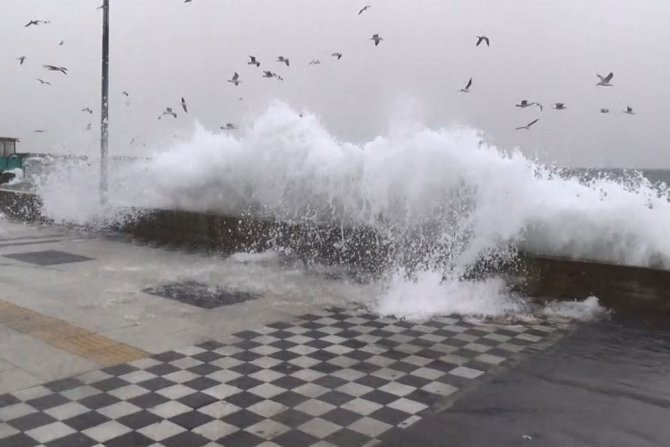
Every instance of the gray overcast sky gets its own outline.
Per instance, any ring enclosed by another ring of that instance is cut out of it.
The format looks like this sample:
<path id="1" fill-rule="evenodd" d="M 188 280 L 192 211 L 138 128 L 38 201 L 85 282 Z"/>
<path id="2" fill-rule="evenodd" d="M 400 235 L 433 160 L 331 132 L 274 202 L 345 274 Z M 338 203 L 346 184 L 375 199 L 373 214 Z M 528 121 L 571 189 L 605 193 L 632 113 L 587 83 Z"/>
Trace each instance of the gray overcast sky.
<path id="1" fill-rule="evenodd" d="M 432 127 L 466 124 L 485 130 L 491 141 L 503 147 L 519 146 L 529 155 L 562 165 L 615 166 L 670 168 L 668 109 L 670 102 L 670 63 L 667 46 L 670 1 L 661 0 L 369 0 L 373 8 L 360 16 L 356 13 L 368 0 L 195 0 L 185 5 L 182 0 L 111 0 L 111 152 L 130 154 L 141 149 L 128 144 L 135 135 L 151 146 L 179 134 L 188 136 L 196 119 L 212 130 L 229 121 L 243 123 L 262 111 L 272 99 L 281 99 L 297 109 L 308 108 L 318 114 L 336 138 L 357 142 L 386 134 L 393 119 L 407 114 Z M 1 0 L 0 31 L 0 135 L 21 137 L 21 150 L 39 152 L 71 150 L 80 153 L 97 153 L 98 132 L 84 132 L 87 122 L 98 123 L 101 13 L 98 0 Z M 188 99 L 192 113 L 177 120 L 156 118 L 166 105 L 177 109 L 182 95 Z M 263 67 L 284 75 L 285 83 L 261 78 L 259 70 L 246 64 L 248 54 L 257 55 Z M 595 73 L 615 72 L 613 88 L 595 88 Z M 514 104 L 524 98 L 545 104 L 545 111 L 515 109 Z M 42 63 L 69 66 L 70 76 L 44 71 Z M 491 48 L 474 48 L 476 34 L 490 35 Z M 529 133 L 511 130 L 538 117 L 542 119 Z M 244 82 L 237 88 L 224 81 L 237 70 Z M 24 29 L 29 19 L 48 19 L 53 23 Z M 457 92 L 471 76 L 474 84 L 468 96 Z M 376 49 L 368 38 L 378 32 L 386 39 Z M 292 65 L 288 69 L 275 62 L 277 55 L 290 57 Z M 548 110 L 551 102 L 566 102 L 568 111 Z M 638 112 L 634 117 L 620 113 L 627 103 Z M 120 91 L 129 90 L 131 105 L 127 108 Z M 328 55 L 337 50 L 345 55 L 338 63 Z M 307 66 L 311 58 L 321 58 L 322 66 Z M 87 105 L 97 112 L 92 116 L 79 111 Z M 38 85 L 37 77 L 53 82 L 51 87 Z M 599 115 L 599 107 L 608 107 L 616 113 Z M 27 55 L 26 63 L 19 67 L 17 57 Z M 34 129 L 47 129 L 47 134 L 33 134 Z"/>

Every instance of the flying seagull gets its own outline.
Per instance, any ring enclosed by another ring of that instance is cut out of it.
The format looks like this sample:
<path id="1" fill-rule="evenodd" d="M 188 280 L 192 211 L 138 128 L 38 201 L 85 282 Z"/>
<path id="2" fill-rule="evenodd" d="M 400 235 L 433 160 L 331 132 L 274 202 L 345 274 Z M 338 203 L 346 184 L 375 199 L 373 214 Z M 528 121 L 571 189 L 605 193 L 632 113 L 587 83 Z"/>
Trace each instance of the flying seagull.
<path id="1" fill-rule="evenodd" d="M 224 126 L 220 126 L 220 129 L 225 130 L 234 130 L 238 127 L 234 124 L 229 122 L 230 123 L 226 123 Z"/>
<path id="2" fill-rule="evenodd" d="M 235 72 L 232 78 L 226 82 L 228 82 L 232 83 L 236 86 L 239 85 L 240 82 L 238 73 L 236 72 Z"/>
<path id="3" fill-rule="evenodd" d="M 532 106 L 537 106 L 539 107 L 541 111 L 543 111 L 543 107 L 540 103 L 534 102 L 529 102 L 525 99 L 520 102 L 521 103 L 514 105 L 519 108 L 524 108 Z"/>
<path id="4" fill-rule="evenodd" d="M 320 60 L 316 59 L 314 59 L 309 62 L 309 65 L 316 65 L 321 64 Z"/>
<path id="5" fill-rule="evenodd" d="M 25 27 L 29 27 L 33 25 L 45 24 L 49 24 L 50 22 L 51 21 L 39 20 L 30 20 L 25 26 Z"/>
<path id="6" fill-rule="evenodd" d="M 554 104 L 552 108 L 555 110 L 565 110 L 566 108 L 564 103 L 563 103 L 558 102 Z"/>
<path id="7" fill-rule="evenodd" d="M 50 71 L 57 71 L 62 73 L 65 75 L 67 75 L 68 70 L 66 67 L 49 65 L 43 65 L 43 67 Z"/>
<path id="8" fill-rule="evenodd" d="M 93 114 L 93 110 L 91 108 L 87 107 L 84 108 L 80 110 L 83 112 L 87 112 L 85 113 Z"/>
<path id="9" fill-rule="evenodd" d="M 379 36 L 379 34 L 373 34 L 373 36 L 369 39 L 374 41 L 375 46 L 378 46 L 379 42 L 385 39 Z"/>
<path id="10" fill-rule="evenodd" d="M 285 63 L 288 68 L 289 65 L 289 59 L 284 57 L 285 56 L 279 56 L 276 62 Z"/>
<path id="11" fill-rule="evenodd" d="M 37 81 L 38 81 L 43 85 L 51 85 L 51 83 L 38 78 Z"/>
<path id="12" fill-rule="evenodd" d="M 64 44 L 64 40 L 61 40 L 58 45 L 61 46 L 65 45 Z"/>
<path id="13" fill-rule="evenodd" d="M 122 93 L 124 96 L 129 97 L 129 93 L 126 91 L 122 91 Z"/>
<path id="14" fill-rule="evenodd" d="M 276 78 L 280 81 L 284 81 L 282 77 L 277 75 L 277 74 L 270 71 L 264 71 L 263 77 L 266 78 Z"/>
<path id="15" fill-rule="evenodd" d="M 478 46 L 483 42 L 485 42 L 488 48 L 489 45 L 490 47 L 490 39 L 486 36 L 481 35 L 477 36 L 477 41 L 476 46 Z"/>
<path id="16" fill-rule="evenodd" d="M 331 54 L 331 56 L 337 58 L 337 60 L 340 60 L 341 59 L 343 55 L 342 54 L 338 52 L 335 52 Z"/>
<path id="17" fill-rule="evenodd" d="M 85 129 L 86 131 L 90 131 L 92 128 L 92 124 L 90 123 L 88 123 Z"/>
<path id="18" fill-rule="evenodd" d="M 606 114 L 611 112 L 610 111 L 608 108 L 601 108 L 600 111 L 600 113 Z"/>
<path id="19" fill-rule="evenodd" d="M 460 92 L 469 93 L 469 88 L 471 87 L 472 83 L 472 79 L 471 77 L 464 88 L 460 90 Z"/>
<path id="20" fill-rule="evenodd" d="M 171 107 L 166 107 L 162 114 L 158 117 L 159 121 L 163 116 L 168 115 L 172 116 L 173 118 L 177 118 L 177 114 L 173 111 Z"/>
<path id="21" fill-rule="evenodd" d="M 45 133 L 48 131 L 41 129 L 36 129 L 38 130 L 34 130 L 34 133 Z"/>
<path id="22" fill-rule="evenodd" d="M 182 108 L 186 114 L 187 113 L 188 113 L 187 105 L 186 101 L 184 97 L 181 98 L 181 104 Z"/>
<path id="23" fill-rule="evenodd" d="M 250 62 L 249 60 L 248 65 L 255 65 L 258 67 L 260 67 L 260 62 L 256 60 L 255 56 L 250 56 L 252 55 L 248 56 L 250 58 Z"/>
<path id="24" fill-rule="evenodd" d="M 630 115 L 634 115 L 635 114 L 632 107 L 630 106 L 626 106 L 626 110 L 625 110 L 622 112 Z"/>
<path id="25" fill-rule="evenodd" d="M 21 56 L 16 59 L 18 60 L 20 65 L 23 65 L 26 58 L 26 56 Z"/>
<path id="26" fill-rule="evenodd" d="M 531 126 L 538 122 L 539 120 L 539 118 L 537 118 L 526 125 L 524 126 L 517 127 L 515 130 L 520 130 L 524 129 L 525 130 L 529 130 Z"/>
<path id="27" fill-rule="evenodd" d="M 602 75 L 596 74 L 596 76 L 601 80 L 595 85 L 600 86 L 612 86 L 611 81 L 614 75 L 611 71 L 606 77 L 600 76 Z"/>
<path id="28" fill-rule="evenodd" d="M 364 12 L 371 8 L 373 6 L 369 5 L 367 5 L 363 7 L 358 13 L 358 15 L 360 15 Z"/>

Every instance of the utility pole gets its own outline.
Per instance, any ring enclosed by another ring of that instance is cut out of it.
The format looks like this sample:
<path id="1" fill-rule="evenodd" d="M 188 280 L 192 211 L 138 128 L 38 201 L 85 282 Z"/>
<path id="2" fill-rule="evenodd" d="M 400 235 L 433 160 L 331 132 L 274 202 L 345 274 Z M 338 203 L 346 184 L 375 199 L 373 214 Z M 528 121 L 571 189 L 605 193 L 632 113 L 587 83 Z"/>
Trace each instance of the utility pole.
<path id="1" fill-rule="evenodd" d="M 101 120 L 100 175 L 100 200 L 104 206 L 107 202 L 108 178 L 109 168 L 108 164 L 109 110 L 108 111 L 109 94 L 109 0 L 103 0 L 102 8 L 103 12 L 102 56 L 102 81 L 101 104 Z"/>

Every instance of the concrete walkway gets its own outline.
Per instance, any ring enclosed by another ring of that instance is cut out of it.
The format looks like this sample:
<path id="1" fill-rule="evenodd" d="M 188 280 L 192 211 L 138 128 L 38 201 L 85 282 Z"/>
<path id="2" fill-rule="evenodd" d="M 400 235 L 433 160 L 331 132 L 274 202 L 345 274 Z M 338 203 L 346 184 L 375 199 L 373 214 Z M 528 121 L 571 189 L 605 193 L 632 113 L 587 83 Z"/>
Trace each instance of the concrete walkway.
<path id="1" fill-rule="evenodd" d="M 362 446 L 383 442 L 431 415 L 489 379 L 556 341 L 564 332 L 548 321 L 522 325 L 465 321 L 457 317 L 414 323 L 369 314 L 362 305 L 376 294 L 375 286 L 343 280 L 337 272 L 305 271 L 268 254 L 222 257 L 161 249 L 49 227 L 19 225 L 2 221 L 0 225 L 0 447 L 185 446 Z"/>

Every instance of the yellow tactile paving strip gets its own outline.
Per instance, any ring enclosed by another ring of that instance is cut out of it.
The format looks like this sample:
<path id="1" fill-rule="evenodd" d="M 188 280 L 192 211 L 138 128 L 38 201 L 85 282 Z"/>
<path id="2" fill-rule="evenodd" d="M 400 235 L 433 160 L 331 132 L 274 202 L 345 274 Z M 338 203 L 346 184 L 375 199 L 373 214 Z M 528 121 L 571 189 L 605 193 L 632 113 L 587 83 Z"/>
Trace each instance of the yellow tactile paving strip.
<path id="1" fill-rule="evenodd" d="M 149 356 L 149 353 L 126 344 L 118 342 L 85 329 L 73 325 L 57 318 L 46 316 L 26 308 L 4 301 L 0 300 L 0 324 L 17 331 L 34 337 L 52 346 L 104 366 L 110 366 L 128 362 Z"/>

